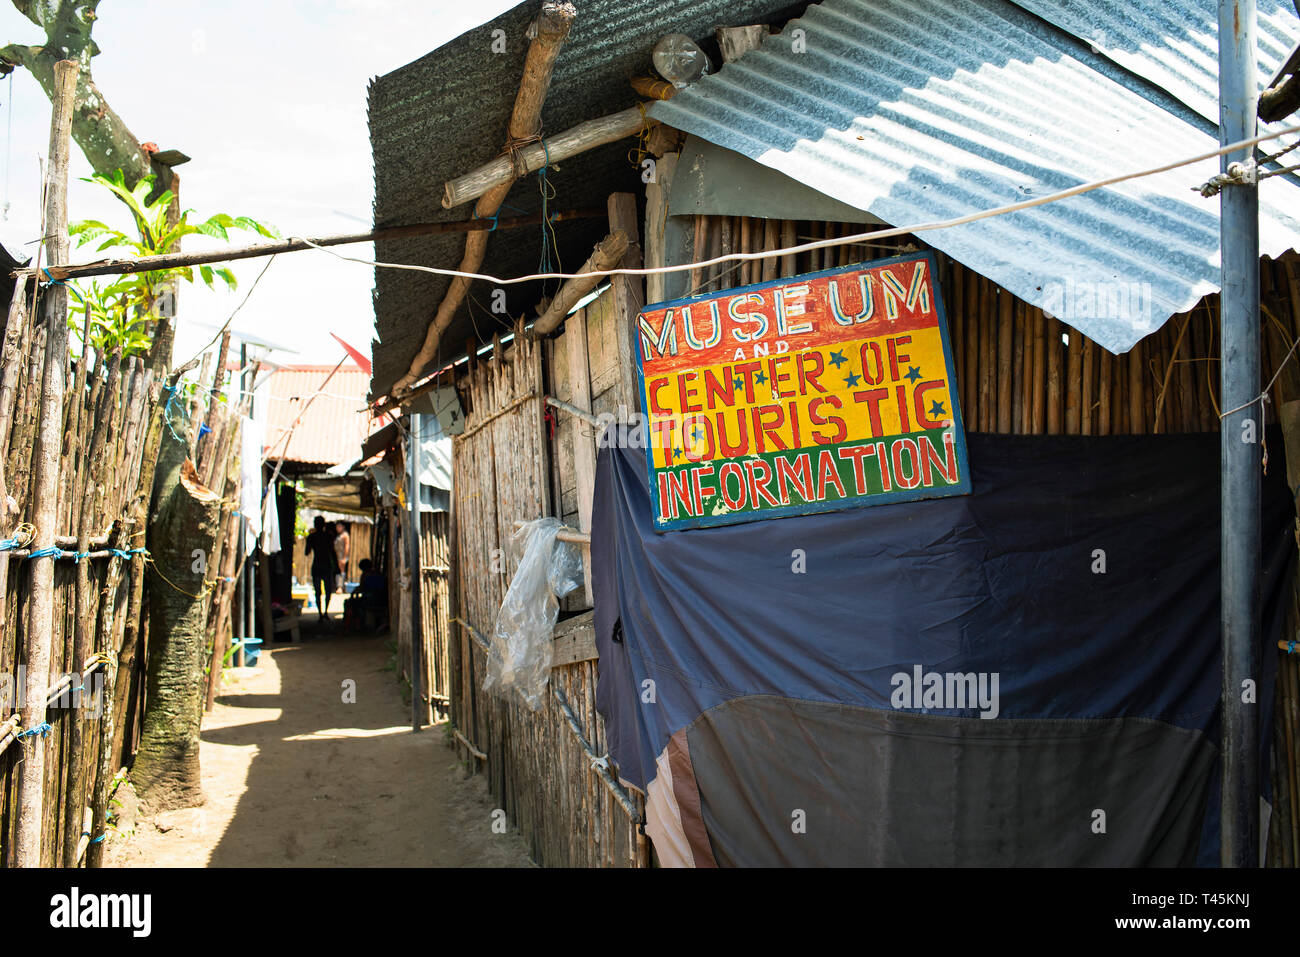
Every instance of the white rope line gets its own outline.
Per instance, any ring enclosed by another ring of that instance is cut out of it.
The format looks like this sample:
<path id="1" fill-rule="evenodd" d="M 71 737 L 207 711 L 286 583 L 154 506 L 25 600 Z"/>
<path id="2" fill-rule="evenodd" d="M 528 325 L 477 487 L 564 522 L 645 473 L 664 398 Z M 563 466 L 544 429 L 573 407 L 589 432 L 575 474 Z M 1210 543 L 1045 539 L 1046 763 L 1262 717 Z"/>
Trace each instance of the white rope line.
<path id="1" fill-rule="evenodd" d="M 1234 408 L 1221 413 L 1219 417 L 1221 420 L 1230 415 L 1248 408 L 1258 403 L 1265 403 L 1269 401 L 1269 393 L 1288 362 L 1294 354 L 1296 349 L 1300 344 L 1300 339 L 1297 339 L 1277 368 L 1276 372 L 1259 394 L 1247 402 Z"/>
<path id="2" fill-rule="evenodd" d="M 1199 155 L 1147 169 L 1122 174 L 1083 184 L 1035 198 L 1004 205 L 949 219 L 822 240 L 774 250 L 748 253 L 730 253 L 702 261 L 670 266 L 631 268 L 624 267 L 578 273 L 553 272 L 532 274 L 513 278 L 502 278 L 491 275 L 423 265 L 385 262 L 345 255 L 301 237 L 290 238 L 340 259 L 374 267 L 409 270 L 471 280 L 480 280 L 500 286 L 541 280 L 599 276 L 648 276 L 703 268 L 733 261 L 758 260 L 954 227 L 1059 201 L 1104 187 L 1166 172 L 1218 157 L 1293 133 L 1300 133 L 1300 124 L 1277 131 L 1239 141 Z"/>

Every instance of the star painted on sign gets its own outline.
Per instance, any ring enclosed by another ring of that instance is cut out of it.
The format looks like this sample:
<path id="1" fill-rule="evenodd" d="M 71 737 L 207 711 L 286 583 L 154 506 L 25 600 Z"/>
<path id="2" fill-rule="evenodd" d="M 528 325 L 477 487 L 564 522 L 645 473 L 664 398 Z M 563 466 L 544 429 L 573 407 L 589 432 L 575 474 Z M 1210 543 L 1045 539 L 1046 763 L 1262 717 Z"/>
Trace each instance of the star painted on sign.
<path id="1" fill-rule="evenodd" d="M 936 400 L 931 403 L 930 416 L 935 417 L 946 414 L 946 411 L 943 404 Z"/>
<path id="2" fill-rule="evenodd" d="M 860 378 L 857 374 L 852 373 L 845 378 L 845 386 L 851 388 L 856 385 Z"/>
<path id="3" fill-rule="evenodd" d="M 742 377 L 738 376 L 733 379 L 733 384 L 735 388 L 739 388 L 743 387 L 743 383 L 744 381 Z"/>
<path id="4" fill-rule="evenodd" d="M 692 436 L 693 440 L 698 442 L 702 436 L 702 432 L 701 427 L 697 426 L 693 429 Z"/>
<path id="5" fill-rule="evenodd" d="M 909 366 L 909 372 L 903 377 L 914 383 L 922 376 L 918 368 L 914 366 Z"/>
<path id="6" fill-rule="evenodd" d="M 838 369 L 841 364 L 847 361 L 842 352 L 831 351 L 829 362 Z"/>
<path id="7" fill-rule="evenodd" d="M 768 380 L 764 373 L 760 371 L 754 378 L 754 381 L 759 384 L 763 384 Z"/>
<path id="8" fill-rule="evenodd" d="M 672 456 L 674 460 L 681 457 L 682 453 L 680 449 L 674 447 L 672 450 Z"/>

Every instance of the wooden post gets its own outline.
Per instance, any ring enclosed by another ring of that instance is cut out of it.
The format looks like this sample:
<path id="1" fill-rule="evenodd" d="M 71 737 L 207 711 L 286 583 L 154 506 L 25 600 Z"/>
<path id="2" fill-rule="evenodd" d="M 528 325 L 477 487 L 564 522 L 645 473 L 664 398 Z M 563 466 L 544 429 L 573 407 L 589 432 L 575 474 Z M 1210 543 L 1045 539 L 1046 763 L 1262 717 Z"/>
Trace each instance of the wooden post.
<path id="1" fill-rule="evenodd" d="M 616 338 L 617 342 L 621 397 L 625 396 L 629 414 L 640 411 L 642 403 L 637 387 L 636 362 L 637 318 L 645 303 L 644 285 L 640 276 L 615 275 L 610 278 L 614 294 Z M 621 265 L 628 268 L 641 268 L 643 260 L 637 218 L 637 206 L 635 196 L 630 193 L 613 193 L 608 199 L 609 222 L 611 233 L 623 232 L 627 237 L 628 243 Z"/>
<path id="2" fill-rule="evenodd" d="M 576 494 L 580 531 L 590 533 L 595 482 L 596 455 L 593 439 L 588 433 L 589 425 L 580 418 L 572 415 L 568 417 L 572 433 Z M 591 408 L 591 391 L 586 318 L 583 311 L 579 311 L 567 322 L 564 338 L 567 350 L 572 403 L 583 410 Z M 584 547 L 583 571 L 587 602 L 594 604 L 591 588 L 590 544 Z"/>
<path id="3" fill-rule="evenodd" d="M 95 515 L 100 513 L 105 491 L 102 484 L 110 413 L 105 409 L 97 418 L 90 443 L 88 479 L 80 505 L 76 550 L 80 555 L 88 552 Z M 78 560 L 76 565 L 74 646 L 70 670 L 78 675 L 84 671 L 93 648 L 95 625 L 89 560 Z M 87 764 L 85 758 L 87 739 L 86 718 L 81 707 L 74 707 L 87 698 L 85 691 L 73 696 L 74 708 L 67 713 L 64 720 L 71 722 L 66 797 L 66 806 L 72 810 L 87 804 Z M 63 866 L 69 868 L 77 866 L 79 829 L 65 825 L 63 844 Z M 112 364 L 106 387 L 110 396 L 117 394 L 120 378 L 120 361 Z"/>
<path id="4" fill-rule="evenodd" d="M 998 289 L 998 341 L 996 349 L 998 382 L 997 389 L 996 431 L 1003 434 L 1014 432 L 1012 416 L 1013 406 L 1013 369 L 1018 373 L 1021 363 L 1013 364 L 1014 305 L 1011 293 L 1006 288 Z"/>
<path id="5" fill-rule="evenodd" d="M 215 424 L 220 406 L 220 400 L 225 380 L 225 367 L 229 351 L 231 332 L 227 327 L 222 334 L 216 357 L 216 367 L 209 398 L 208 410 L 205 417 L 210 429 L 215 430 Z M 215 447 L 215 431 L 209 431 L 206 443 L 200 438 L 199 445 L 199 458 L 195 464 L 200 466 L 200 472 L 205 484 L 210 486 L 215 481 L 216 471 L 225 464 L 217 461 L 219 449 Z M 229 419 L 235 421 L 233 415 Z"/>
<path id="6" fill-rule="evenodd" d="M 271 608 L 271 585 L 269 565 L 270 556 L 260 548 L 260 543 L 256 557 L 257 575 L 258 607 L 265 646 L 269 649 L 273 639 L 273 618 Z M 265 523 L 269 520 L 278 521 L 278 508 L 273 508 L 269 519 L 264 510 L 263 521 L 263 531 L 265 534 Z M 273 488 L 268 488 L 267 494 L 273 497 L 275 493 Z M 331 597 L 327 595 L 325 599 L 326 611 Z"/>
<path id="7" fill-rule="evenodd" d="M 48 736 L 35 732 L 44 725 L 54 631 L 54 559 L 44 558 L 28 562 L 31 571 L 24 658 L 27 672 L 27 690 L 20 721 L 29 735 L 24 741 L 25 754 L 18 771 L 18 814 L 12 863 L 20 868 L 42 866 L 42 824 Z M 50 285 L 45 292 L 46 353 L 33 470 L 32 517 L 35 528 L 34 549 L 52 546 L 56 534 L 57 490 L 68 334 L 66 286 Z M 71 125 L 79 62 L 64 59 L 55 64 L 55 90 L 45 183 L 46 197 L 44 228 L 48 262 L 66 263 L 69 252 L 66 199 Z"/>
<path id="8" fill-rule="evenodd" d="M 409 513 L 406 539 L 408 572 L 410 584 L 411 616 L 410 629 L 410 674 L 412 717 L 412 732 L 419 732 L 425 722 L 428 706 L 424 700 L 425 690 L 423 659 L 423 647 L 422 564 L 420 546 L 420 444 L 422 415 L 412 414 L 409 420 L 410 424 L 407 449 L 407 475 L 406 482 Z"/>
<path id="9" fill-rule="evenodd" d="M 795 222 L 784 219 L 781 223 L 780 238 L 780 248 L 791 248 L 797 244 L 797 236 Z M 781 277 L 792 277 L 798 273 L 796 260 L 797 254 L 789 253 L 781 256 Z"/>
<path id="10" fill-rule="evenodd" d="M 8 476 L 5 471 L 7 457 L 5 450 L 11 447 L 10 438 L 18 402 L 18 386 L 23 370 L 23 353 L 22 342 L 30 327 L 26 298 L 27 281 L 17 281 L 8 314 L 3 343 L 3 352 L 0 356 L 0 444 L 0 509 L 0 528 L 8 529 L 10 516 Z M 6 600 L 10 558 L 8 552 L 0 553 L 0 642 L 3 642 L 8 629 Z"/>
<path id="11" fill-rule="evenodd" d="M 115 661 L 104 669 L 104 680 L 100 701 L 100 731 L 99 748 L 95 764 L 96 772 L 90 804 L 92 812 L 91 834 L 93 839 L 86 852 L 86 867 L 97 868 L 103 864 L 104 841 L 96 838 L 106 834 L 107 809 L 114 757 L 114 701 L 118 667 Z M 103 650 L 112 651 L 117 592 L 121 580 L 122 562 L 115 561 L 110 564 L 100 593 L 99 628 L 104 644 Z M 127 544 L 125 524 L 118 520 L 110 531 L 109 544 L 111 548 L 123 549 Z"/>
<path id="12" fill-rule="evenodd" d="M 565 282 L 534 323 L 532 331 L 534 335 L 546 335 L 558 328 L 574 305 L 597 285 L 603 276 L 597 275 L 580 275 Z M 589 258 L 577 272 L 584 274 L 596 273 L 617 267 L 629 248 L 629 236 L 621 229 L 613 232 L 598 244 Z"/>

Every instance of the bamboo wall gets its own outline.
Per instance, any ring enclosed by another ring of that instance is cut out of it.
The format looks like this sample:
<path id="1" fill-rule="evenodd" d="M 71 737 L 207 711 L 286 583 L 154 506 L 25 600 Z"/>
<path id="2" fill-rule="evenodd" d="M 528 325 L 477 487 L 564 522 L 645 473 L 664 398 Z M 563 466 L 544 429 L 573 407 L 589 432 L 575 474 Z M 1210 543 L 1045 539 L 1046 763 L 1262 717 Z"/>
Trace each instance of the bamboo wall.
<path id="1" fill-rule="evenodd" d="M 449 516 L 447 512 L 422 512 L 420 537 L 423 658 L 424 698 L 441 714 L 448 712 L 451 678 L 449 657 L 452 632 L 450 609 L 450 561 Z"/>
<path id="2" fill-rule="evenodd" d="M 67 557 L 54 560 L 55 623 L 50 670 L 50 684 L 103 653 L 111 662 L 92 675 L 64 682 L 68 690 L 84 685 L 86 698 L 70 693 L 49 707 L 41 860 L 45 866 L 74 865 L 88 857 L 97 861 L 102 845 L 92 847 L 82 832 L 92 829 L 86 814 L 96 805 L 96 836 L 100 836 L 109 780 L 132 754 L 143 706 L 147 634 L 146 587 L 159 587 L 143 553 L 124 558 L 111 552 L 142 547 L 154 468 L 147 451 L 151 419 L 160 423 L 164 397 L 183 405 L 188 426 L 184 434 L 163 428 L 161 440 L 186 442 L 200 480 L 224 496 L 222 521 L 228 518 L 238 497 L 238 417 L 204 391 L 167 393 L 139 357 L 104 356 L 88 350 L 84 362 L 67 358 L 61 462 L 57 485 L 57 545 L 67 552 L 89 552 L 80 562 Z M 19 537 L 33 510 L 32 463 L 45 353 L 45 328 L 27 317 L 41 312 L 39 302 L 7 313 L 3 375 L 6 391 L 0 402 L 0 437 L 11 514 L 0 521 L 3 538 Z M 0 676 L 15 676 L 25 661 L 30 566 L 24 547 L 0 551 Z M 0 715 L 0 860 L 11 864 L 17 821 L 17 768 L 30 744 L 13 736 L 16 707 L 8 701 Z M 222 555 L 209 555 L 217 607 L 228 607 L 230 589 L 218 574 Z M 81 657 L 74 646 L 78 624 L 87 630 L 89 656 Z M 94 461 L 103 461 L 100 482 L 90 481 Z M 199 421 L 209 428 L 200 436 Z"/>
<path id="3" fill-rule="evenodd" d="M 1000 289 L 996 284 L 936 251 L 940 284 L 952 339 L 961 403 L 967 430 L 974 432 L 1092 435 L 1216 431 L 1218 413 L 1218 296 L 1207 296 L 1188 313 L 1177 315 L 1123 356 L 1115 356 L 1065 325 Z M 897 237 L 758 261 L 726 264 L 690 273 L 689 294 L 698 294 L 928 249 L 914 237 Z M 779 221 L 739 217 L 695 216 L 693 257 L 699 259 L 729 251 L 752 252 L 867 231 L 862 224 Z M 1262 263 L 1263 367 L 1270 378 L 1296 337 L 1296 316 L 1300 309 L 1300 260 L 1291 254 L 1282 261 Z M 1300 397 L 1300 363 L 1290 363 L 1272 389 L 1269 422 L 1284 399 Z"/>
<path id="4" fill-rule="evenodd" d="M 102 421 L 110 431 L 102 495 L 93 496 L 92 539 L 101 551 L 109 544 L 109 528 L 115 524 L 113 547 L 130 548 L 133 530 L 124 525 L 137 489 L 142 433 L 152 410 L 151 375 L 135 357 L 123 363 L 118 356 L 107 364 L 97 363 L 95 369 L 69 367 L 69 393 L 64 407 L 65 439 L 59 485 L 58 525 L 69 538 L 77 533 L 80 504 L 87 494 L 90 435 Z M 76 758 L 71 752 L 72 724 L 86 712 L 52 708 L 46 721 L 53 726 L 47 760 L 41 861 L 49 867 L 62 863 L 61 848 L 65 833 L 73 828 L 79 836 L 87 798 L 85 783 L 94 781 L 101 745 L 102 721 L 85 721 L 87 738 Z M 16 518 L 3 524 L 7 535 L 32 512 L 31 463 L 44 353 L 44 330 L 32 336 L 30 327 L 24 330 L 22 352 L 29 358 L 17 387 L 18 405 L 6 444 L 5 475 L 11 477 L 8 492 L 18 504 Z M 89 585 L 94 596 L 95 652 L 119 650 L 130 603 L 120 559 L 109 556 L 89 560 Z M 25 561 L 8 552 L 0 553 L 5 582 L 0 640 L 0 675 L 16 675 L 22 663 L 28 583 Z M 53 644 L 50 680 L 73 670 L 77 564 L 62 559 L 55 563 L 55 621 L 61 623 Z M 8 853 L 16 823 L 17 770 L 25 745 L 11 739 L 0 757 L 0 835 Z M 84 775 L 79 793 L 69 793 L 69 776 L 75 763 Z M 17 709 L 7 702 L 0 723 Z M 75 551 L 75 545 L 65 540 L 62 547 Z M 94 691 L 94 678 L 85 687 Z"/>
<path id="5" fill-rule="evenodd" d="M 447 714 L 450 698 L 451 673 L 449 661 L 450 647 L 455 635 L 451 621 L 449 516 L 447 512 L 420 512 L 420 525 L 421 671 L 422 681 L 418 691 L 428 706 L 427 719 Z M 389 554 L 394 572 L 389 576 L 390 627 L 396 635 L 398 671 L 409 683 L 411 679 L 412 623 L 408 553 L 401 536 L 401 516 L 391 509 L 390 527 L 396 530 L 395 546 Z"/>
<path id="6" fill-rule="evenodd" d="M 478 637 L 488 635 L 518 562 L 509 545 L 516 523 L 553 514 L 554 489 L 572 487 L 573 477 L 550 472 L 557 452 L 541 399 L 547 391 L 545 354 L 566 353 L 522 336 L 503 349 L 498 339 L 488 360 L 479 360 L 458 385 L 466 411 L 465 432 L 454 439 L 454 517 L 458 613 L 462 624 L 451 648 L 451 711 L 454 728 L 487 759 L 482 762 L 458 744 L 467 763 L 486 774 L 492 794 L 528 842 L 535 861 L 544 866 L 632 866 L 637 860 L 637 826 L 597 777 L 587 756 L 552 695 L 538 712 L 531 712 L 513 692 L 502 698 L 481 691 L 486 658 Z M 562 692 L 577 718 L 585 739 L 597 755 L 608 753 L 603 724 L 594 707 L 596 666 L 589 620 L 574 619 L 557 630 L 573 632 L 572 654 L 558 656 L 551 673 L 551 687 Z M 596 376 L 604 365 L 598 357 L 592 364 Z M 556 435 L 568 424 L 562 419 L 556 423 Z"/>

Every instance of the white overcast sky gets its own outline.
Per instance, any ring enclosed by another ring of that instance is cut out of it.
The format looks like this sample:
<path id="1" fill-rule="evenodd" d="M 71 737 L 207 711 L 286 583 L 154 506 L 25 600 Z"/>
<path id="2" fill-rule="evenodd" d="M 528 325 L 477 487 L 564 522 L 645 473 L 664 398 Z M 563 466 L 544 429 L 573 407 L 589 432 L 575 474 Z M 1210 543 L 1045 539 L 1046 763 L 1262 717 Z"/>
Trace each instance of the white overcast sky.
<path id="1" fill-rule="evenodd" d="M 107 100 L 139 139 L 186 152 L 193 160 L 180 168 L 182 205 L 203 217 L 219 211 L 274 223 L 284 235 L 318 235 L 365 231 L 372 223 L 373 177 L 366 114 L 367 81 L 416 59 L 450 39 L 515 5 L 516 0 L 196 0 L 103 0 L 93 34 L 102 52 L 92 62 L 93 77 Z M 283 363 L 331 363 L 344 355 L 329 333 L 334 332 L 368 355 L 373 334 L 372 269 L 310 250 L 277 257 L 233 327 L 295 349 L 297 353 L 275 352 L 270 358 Z M 49 102 L 37 83 L 21 69 L 0 81 L 0 164 L 1 243 L 19 258 L 30 255 L 39 232 L 39 159 L 48 150 Z M 204 344 L 240 301 L 266 260 L 247 260 L 232 264 L 241 284 L 236 292 L 210 291 L 200 282 L 181 289 L 176 357 L 183 360 Z M 74 146 L 69 202 L 71 219 L 99 218 L 128 229 L 125 209 L 100 188 L 79 181 L 91 168 Z M 0 0 L 0 43 L 43 43 L 43 33 L 4 0 Z M 372 244 L 342 247 L 350 254 L 373 259 Z M 95 258 L 91 244 L 73 255 L 83 260 Z M 210 240 L 187 238 L 186 249 L 202 248 Z"/>

